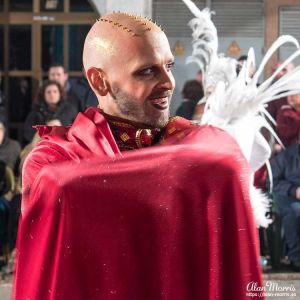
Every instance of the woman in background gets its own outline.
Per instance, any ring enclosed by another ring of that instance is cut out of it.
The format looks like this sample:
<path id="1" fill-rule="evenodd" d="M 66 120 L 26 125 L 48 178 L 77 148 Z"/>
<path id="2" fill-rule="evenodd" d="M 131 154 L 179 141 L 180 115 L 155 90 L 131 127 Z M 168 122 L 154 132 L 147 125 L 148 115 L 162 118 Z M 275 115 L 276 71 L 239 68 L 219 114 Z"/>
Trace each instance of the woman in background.
<path id="1" fill-rule="evenodd" d="M 190 120 L 193 119 L 193 118 L 197 104 L 203 97 L 204 95 L 202 85 L 196 80 L 188 80 L 184 85 L 182 92 L 183 101 L 182 103 L 177 110 L 176 113 L 177 116 L 180 116 Z"/>
<path id="2" fill-rule="evenodd" d="M 66 126 L 72 124 L 77 114 L 75 110 L 71 104 L 67 103 L 64 99 L 64 93 L 60 85 L 55 81 L 46 81 L 40 89 L 37 95 L 37 97 L 32 110 L 27 117 L 25 121 L 24 128 L 24 137 L 27 143 L 31 141 L 36 131 L 32 126 L 35 125 L 48 125 L 48 122 L 55 119 L 59 121 L 61 125 Z"/>

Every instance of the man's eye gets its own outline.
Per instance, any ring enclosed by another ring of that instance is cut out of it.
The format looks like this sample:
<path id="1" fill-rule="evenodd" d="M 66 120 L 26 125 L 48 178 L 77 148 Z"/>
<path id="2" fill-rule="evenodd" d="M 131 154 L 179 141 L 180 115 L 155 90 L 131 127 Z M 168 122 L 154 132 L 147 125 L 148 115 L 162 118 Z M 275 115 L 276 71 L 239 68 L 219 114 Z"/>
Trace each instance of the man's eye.
<path id="1" fill-rule="evenodd" d="M 170 71 L 173 67 L 175 63 L 173 62 L 169 63 L 166 65 L 167 70 Z"/>
<path id="2" fill-rule="evenodd" d="M 139 74 L 143 76 L 152 75 L 154 72 L 153 68 L 147 68 L 145 69 L 140 71 Z"/>

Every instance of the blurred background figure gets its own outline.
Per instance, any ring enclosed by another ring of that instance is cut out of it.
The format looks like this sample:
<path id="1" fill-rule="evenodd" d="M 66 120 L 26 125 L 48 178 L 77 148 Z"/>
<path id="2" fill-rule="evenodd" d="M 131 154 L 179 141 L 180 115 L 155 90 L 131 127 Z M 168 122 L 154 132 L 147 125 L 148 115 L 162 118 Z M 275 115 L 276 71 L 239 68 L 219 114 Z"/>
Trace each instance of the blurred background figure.
<path id="1" fill-rule="evenodd" d="M 288 257 L 295 271 L 300 271 L 300 146 L 298 143 L 287 148 L 274 157 L 272 163 L 274 201 L 276 202 L 282 221 L 286 242 L 288 247 Z"/>
<path id="2" fill-rule="evenodd" d="M 7 263 L 8 245 L 8 235 L 9 213 L 9 207 L 8 202 L 5 198 L 4 195 L 6 192 L 6 164 L 2 161 L 0 161 L 0 269 Z"/>
<path id="3" fill-rule="evenodd" d="M 65 95 L 65 100 L 73 106 L 76 111 L 76 112 L 83 111 L 84 108 L 82 107 L 81 100 L 73 89 L 71 84 L 68 79 L 68 74 L 65 70 L 64 66 L 61 64 L 57 63 L 51 65 L 48 72 L 48 78 L 50 81 L 54 81 L 58 82 L 64 91 Z"/>
<path id="4" fill-rule="evenodd" d="M 183 117 L 187 119 L 193 119 L 194 114 L 197 103 L 202 99 L 204 95 L 202 85 L 196 80 L 188 80 L 184 85 L 182 92 L 182 96 L 183 100 L 181 105 L 179 107 L 176 112 L 176 115 Z"/>
<path id="5" fill-rule="evenodd" d="M 201 70 L 199 70 L 196 75 L 195 80 L 199 82 L 202 86 L 203 85 L 202 81 L 203 83 L 203 75 Z"/>
<path id="6" fill-rule="evenodd" d="M 36 131 L 32 126 L 38 124 L 43 125 L 48 124 L 48 122 L 54 119 L 58 120 L 63 126 L 67 126 L 71 124 L 74 120 L 77 114 L 77 112 L 73 106 L 64 99 L 64 92 L 61 87 L 59 83 L 55 81 L 46 81 L 43 85 L 39 91 L 35 102 L 32 110 L 27 117 L 24 126 L 24 137 L 27 142 L 31 142 L 32 139 Z"/>
<path id="7" fill-rule="evenodd" d="M 282 106 L 287 104 L 287 97 L 283 97 L 276 100 L 272 101 L 268 104 L 267 110 L 274 120 L 278 119 L 277 118 L 277 115 L 279 111 Z M 280 79 L 282 76 L 291 71 L 295 67 L 293 63 L 290 63 L 286 65 L 286 67 L 281 70 L 277 75 L 274 80 L 276 81 Z M 272 68 L 273 74 L 278 68 L 283 62 L 284 61 L 278 60 Z"/>
<path id="8" fill-rule="evenodd" d="M 276 122 L 277 122 L 276 130 L 281 141 L 285 147 L 287 147 L 294 144 L 298 144 L 300 140 L 300 94 L 295 95 L 291 95 L 287 97 L 287 105 L 282 105 L 277 114 Z"/>
<path id="9" fill-rule="evenodd" d="M 238 65 L 237 63 L 237 67 L 236 69 L 238 75 L 240 71 L 246 61 L 247 61 L 248 57 L 247 55 L 243 55 L 241 56 L 237 59 Z M 248 74 L 251 79 L 254 75 L 256 71 L 256 68 L 252 63 L 249 70 L 249 74 Z"/>
<path id="10" fill-rule="evenodd" d="M 98 100 L 92 89 L 90 87 L 86 78 L 84 69 L 82 69 L 82 75 L 83 76 L 72 79 L 70 81 L 72 87 L 72 91 L 76 94 L 80 102 L 80 106 L 82 110 L 84 110 L 89 107 L 92 106 L 97 106 L 98 104 Z"/>
<path id="11" fill-rule="evenodd" d="M 19 142 L 8 137 L 8 134 L 6 128 L 6 120 L 2 117 L 4 116 L 0 116 L 0 161 L 4 161 L 11 169 L 12 170 L 16 170 L 16 168 L 21 149 Z"/>

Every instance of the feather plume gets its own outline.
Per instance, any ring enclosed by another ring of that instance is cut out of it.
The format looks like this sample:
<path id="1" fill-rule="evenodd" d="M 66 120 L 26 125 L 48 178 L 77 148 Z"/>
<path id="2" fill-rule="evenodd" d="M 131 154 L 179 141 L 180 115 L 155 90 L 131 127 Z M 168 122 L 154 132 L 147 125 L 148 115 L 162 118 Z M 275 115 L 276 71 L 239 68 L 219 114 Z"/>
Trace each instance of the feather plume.
<path id="1" fill-rule="evenodd" d="M 195 17 L 188 24 L 191 28 L 193 32 L 192 34 L 193 42 L 192 41 L 193 51 L 192 56 L 188 57 L 186 61 L 187 63 L 196 62 L 204 75 L 207 67 L 214 59 L 217 54 L 218 48 L 218 43 L 217 32 L 216 28 L 211 20 L 211 11 L 207 8 L 201 10 L 190 0 L 182 0 L 187 6 Z"/>
<path id="2" fill-rule="evenodd" d="M 204 74 L 204 88 L 213 87 L 213 91 L 211 95 L 206 94 L 206 104 L 201 124 L 208 124 L 219 127 L 225 130 L 235 138 L 254 172 L 268 161 L 271 152 L 268 144 L 260 132 L 261 127 L 266 128 L 279 140 L 274 131 L 264 117 L 270 118 L 265 109 L 268 102 L 289 95 L 300 93 L 300 66 L 289 72 L 274 83 L 274 77 L 287 65 L 300 55 L 299 44 L 294 37 L 287 35 L 282 36 L 277 39 L 266 53 L 257 71 L 251 79 L 249 75 L 250 66 L 255 65 L 255 55 L 252 47 L 248 53 L 248 58 L 237 77 L 235 67 L 237 62 L 232 59 L 217 55 L 218 45 L 217 31 L 210 18 L 210 11 L 207 9 L 199 10 L 191 0 L 183 0 L 195 17 L 189 24 L 193 31 L 193 52 L 186 62 L 197 62 Z M 267 63 L 271 57 L 285 43 L 292 43 L 297 50 L 266 80 L 257 88 L 257 83 Z M 269 201 L 259 192 L 252 187 L 250 188 L 251 202 L 257 223 L 261 226 L 266 226 L 271 222 L 265 217 Z"/>

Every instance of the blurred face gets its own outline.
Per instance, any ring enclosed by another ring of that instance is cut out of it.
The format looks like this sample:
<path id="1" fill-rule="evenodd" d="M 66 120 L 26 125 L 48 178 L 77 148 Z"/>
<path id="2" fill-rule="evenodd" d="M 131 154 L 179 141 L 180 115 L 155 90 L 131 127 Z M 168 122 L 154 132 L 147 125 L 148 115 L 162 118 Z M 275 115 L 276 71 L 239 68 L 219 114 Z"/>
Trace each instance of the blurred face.
<path id="1" fill-rule="evenodd" d="M 290 106 L 292 106 L 295 110 L 299 111 L 300 109 L 300 94 L 295 94 L 297 95 L 292 95 L 288 96 L 288 99 L 287 100 Z"/>
<path id="2" fill-rule="evenodd" d="M 54 85 L 50 85 L 45 89 L 44 98 L 45 102 L 50 106 L 54 106 L 59 102 L 60 98 L 60 92 L 57 86 L 53 84 Z"/>
<path id="3" fill-rule="evenodd" d="M 202 84 L 203 78 L 202 72 L 198 72 L 196 75 L 195 81 L 196 80 L 201 84 Z"/>
<path id="4" fill-rule="evenodd" d="M 138 37 L 130 38 L 126 46 L 128 50 L 127 53 L 112 59 L 111 68 L 107 71 L 107 75 L 110 86 L 110 97 L 103 109 L 106 113 L 124 118 L 154 127 L 164 127 L 168 121 L 171 97 L 175 86 L 175 82 L 172 73 L 172 68 L 174 63 L 174 59 L 167 39 L 164 33 L 160 32 L 149 33 L 144 37 Z"/>
<path id="5" fill-rule="evenodd" d="M 279 79 L 294 68 L 294 65 L 291 63 L 288 64 L 276 75 L 275 80 L 278 80 Z M 274 72 L 281 66 L 282 62 L 283 61 L 278 61 L 273 68 L 273 72 Z"/>
<path id="6" fill-rule="evenodd" d="M 68 75 L 65 73 L 63 68 L 58 66 L 59 67 L 52 67 L 49 69 L 48 78 L 50 80 L 58 82 L 61 86 L 62 87 L 64 87 L 68 78 Z"/>
<path id="7" fill-rule="evenodd" d="M 0 125 L 0 144 L 1 146 L 4 140 L 5 132 L 5 128 L 3 124 L 1 122 Z"/>

